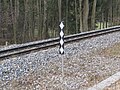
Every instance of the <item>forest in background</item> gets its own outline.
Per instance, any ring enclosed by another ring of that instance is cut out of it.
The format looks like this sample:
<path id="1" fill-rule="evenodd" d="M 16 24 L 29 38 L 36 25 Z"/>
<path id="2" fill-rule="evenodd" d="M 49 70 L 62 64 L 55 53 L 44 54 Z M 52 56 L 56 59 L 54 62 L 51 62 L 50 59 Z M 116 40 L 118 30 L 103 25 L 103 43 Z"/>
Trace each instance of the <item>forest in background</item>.
<path id="1" fill-rule="evenodd" d="M 9 44 L 15 44 L 29 42 L 33 41 L 40 40 L 57 37 L 59 36 L 59 25 L 60 21 L 64 21 L 65 28 L 64 29 L 65 35 L 68 35 L 77 33 L 84 32 L 97 29 L 101 29 L 113 26 L 120 25 L 120 0 L 0 0 L 0 45 L 4 45 L 6 41 Z"/>

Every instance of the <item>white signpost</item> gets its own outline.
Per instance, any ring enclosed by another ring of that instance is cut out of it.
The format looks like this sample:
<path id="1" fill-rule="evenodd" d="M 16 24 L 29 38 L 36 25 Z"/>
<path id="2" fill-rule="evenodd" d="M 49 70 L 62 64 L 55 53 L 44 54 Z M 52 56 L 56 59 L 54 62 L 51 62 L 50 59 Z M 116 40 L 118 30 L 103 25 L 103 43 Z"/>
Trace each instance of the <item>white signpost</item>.
<path id="1" fill-rule="evenodd" d="M 60 49 L 59 50 L 60 54 L 64 54 L 64 32 L 63 31 L 64 25 L 62 21 L 59 26 L 60 26 Z"/>
<path id="2" fill-rule="evenodd" d="M 60 44 L 59 53 L 61 54 L 62 64 L 62 80 L 61 80 L 63 85 L 64 81 L 64 79 L 63 81 L 64 77 L 64 59 L 63 61 L 64 57 L 63 59 L 64 49 L 64 30 L 63 32 L 64 25 L 62 21 L 59 26 L 60 26 Z"/>

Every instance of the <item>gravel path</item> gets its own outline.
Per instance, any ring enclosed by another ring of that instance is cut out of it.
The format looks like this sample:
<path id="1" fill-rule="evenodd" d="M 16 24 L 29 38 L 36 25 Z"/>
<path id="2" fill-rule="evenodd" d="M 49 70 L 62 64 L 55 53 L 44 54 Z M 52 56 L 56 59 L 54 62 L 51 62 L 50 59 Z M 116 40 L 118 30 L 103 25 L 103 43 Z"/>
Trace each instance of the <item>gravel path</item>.
<path id="1" fill-rule="evenodd" d="M 0 62 L 0 90 L 62 90 L 60 89 L 69 90 L 85 90 L 89 87 L 102 80 L 108 77 L 118 71 L 120 71 L 120 58 L 118 57 L 105 57 L 95 52 L 108 47 L 120 42 L 120 32 L 116 32 L 111 34 L 93 38 L 82 40 L 78 42 L 65 45 L 65 55 L 61 56 L 58 52 L 58 47 L 53 48 L 33 53 L 29 54 L 19 57 L 10 58 Z M 61 68 L 61 59 L 65 60 L 64 61 L 64 80 L 62 84 L 61 77 L 62 79 Z"/>

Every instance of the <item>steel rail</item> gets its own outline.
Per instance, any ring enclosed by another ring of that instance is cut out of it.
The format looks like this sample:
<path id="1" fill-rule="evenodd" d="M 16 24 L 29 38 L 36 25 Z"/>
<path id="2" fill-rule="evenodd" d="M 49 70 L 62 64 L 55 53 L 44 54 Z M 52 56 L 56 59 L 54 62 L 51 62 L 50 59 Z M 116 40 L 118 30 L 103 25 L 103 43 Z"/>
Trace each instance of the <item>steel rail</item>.
<path id="1" fill-rule="evenodd" d="M 3 58 L 9 57 L 9 56 L 21 54 L 25 53 L 29 53 L 29 52 L 37 50 L 44 49 L 51 47 L 53 47 L 57 45 L 59 45 L 59 38 L 52 38 L 54 39 L 42 40 L 44 41 L 39 41 L 32 43 L 27 43 L 21 46 L 16 47 L 3 50 L 0 50 L 0 59 Z M 112 27 L 100 30 L 95 30 L 87 32 L 85 32 L 77 34 L 65 36 L 65 43 L 68 43 L 73 42 L 78 40 L 82 40 L 83 39 L 97 36 L 110 33 L 120 31 L 120 26 L 116 26 Z"/>

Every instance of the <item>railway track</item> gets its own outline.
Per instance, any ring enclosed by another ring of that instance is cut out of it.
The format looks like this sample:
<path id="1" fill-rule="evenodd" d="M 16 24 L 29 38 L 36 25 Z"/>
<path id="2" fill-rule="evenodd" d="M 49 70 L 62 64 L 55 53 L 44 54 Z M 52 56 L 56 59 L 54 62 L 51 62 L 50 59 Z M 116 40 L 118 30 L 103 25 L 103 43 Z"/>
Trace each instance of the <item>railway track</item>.
<path id="1" fill-rule="evenodd" d="M 59 45 L 59 38 L 55 38 L 51 39 L 42 41 L 34 42 L 36 43 L 25 44 L 21 46 L 16 47 L 3 50 L 0 50 L 0 58 L 1 60 L 5 58 L 9 58 L 8 57 L 22 54 L 29 53 L 32 51 L 36 51 L 42 49 L 46 49 L 50 47 L 53 47 Z M 116 26 L 112 27 L 100 30 L 97 30 L 86 32 L 81 33 L 67 36 L 65 36 L 64 41 L 66 43 L 75 42 L 73 41 L 82 40 L 88 38 L 89 38 L 102 35 L 107 34 L 114 32 L 120 31 L 120 26 Z"/>

